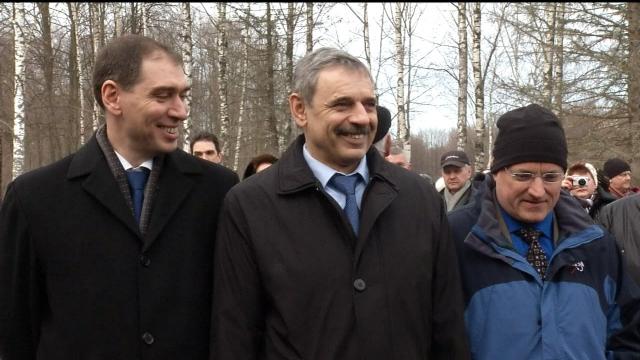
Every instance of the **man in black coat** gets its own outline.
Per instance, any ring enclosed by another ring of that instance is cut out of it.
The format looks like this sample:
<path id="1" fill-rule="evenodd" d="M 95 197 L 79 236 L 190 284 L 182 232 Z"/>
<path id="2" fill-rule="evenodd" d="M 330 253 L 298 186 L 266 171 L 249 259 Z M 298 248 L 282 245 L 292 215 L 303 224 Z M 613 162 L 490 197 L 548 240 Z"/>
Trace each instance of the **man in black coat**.
<path id="1" fill-rule="evenodd" d="M 386 359 L 465 359 L 469 356 L 463 321 L 460 279 L 442 200 L 433 187 L 417 175 L 385 161 L 372 146 L 377 125 L 376 102 L 370 73 L 359 60 L 341 50 L 323 48 L 306 55 L 296 66 L 293 91 L 289 98 L 292 116 L 304 133 L 293 143 L 276 164 L 244 181 L 230 191 L 225 201 L 219 227 L 214 276 L 214 354 L 217 360 L 286 359 L 326 360 Z M 353 181 L 347 189 L 344 182 Z"/>
<path id="2" fill-rule="evenodd" d="M 19 176 L 9 187 L 0 212 L 0 356 L 1 360 L 46 359 L 126 360 L 137 359 L 208 359 L 212 286 L 213 251 L 219 208 L 226 193 L 238 180 L 233 172 L 177 150 L 178 130 L 188 113 L 183 97 L 189 90 L 179 57 L 164 45 L 143 36 L 124 36 L 116 39 L 102 50 L 96 60 L 93 83 L 96 100 L 105 112 L 106 124 L 76 153 L 53 164 Z M 142 178 L 140 188 L 134 185 L 137 178 Z"/>

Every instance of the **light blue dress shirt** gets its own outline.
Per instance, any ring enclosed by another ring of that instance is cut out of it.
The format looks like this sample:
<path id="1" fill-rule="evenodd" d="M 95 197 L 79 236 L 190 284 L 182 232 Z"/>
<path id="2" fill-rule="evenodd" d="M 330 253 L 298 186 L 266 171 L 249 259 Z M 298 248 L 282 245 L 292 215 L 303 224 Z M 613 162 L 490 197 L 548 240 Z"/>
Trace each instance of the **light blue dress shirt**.
<path id="1" fill-rule="evenodd" d="M 331 185 L 329 181 L 336 172 L 348 176 L 356 173 L 360 174 L 363 181 L 358 182 L 356 189 L 356 196 L 358 209 L 361 209 L 361 204 L 363 195 L 369 180 L 369 173 L 366 160 L 366 154 L 361 160 L 357 167 L 353 172 L 346 174 L 335 170 L 314 158 L 307 149 L 306 143 L 303 147 L 303 156 L 315 176 L 319 181 L 323 187 L 324 190 L 344 209 L 346 202 L 346 195 Z"/>

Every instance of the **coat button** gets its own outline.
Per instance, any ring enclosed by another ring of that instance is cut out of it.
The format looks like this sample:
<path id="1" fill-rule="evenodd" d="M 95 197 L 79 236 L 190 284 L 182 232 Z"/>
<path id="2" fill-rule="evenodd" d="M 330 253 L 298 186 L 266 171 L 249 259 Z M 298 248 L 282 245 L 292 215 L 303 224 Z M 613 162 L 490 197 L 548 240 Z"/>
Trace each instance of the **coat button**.
<path id="1" fill-rule="evenodd" d="M 151 259 L 148 257 L 144 255 L 143 254 L 140 258 L 140 262 L 142 266 L 147 267 L 149 267 L 151 263 Z"/>
<path id="2" fill-rule="evenodd" d="M 355 289 L 361 292 L 365 290 L 366 288 L 366 284 L 364 280 L 359 278 L 353 282 L 353 284 Z"/>
<path id="3" fill-rule="evenodd" d="M 155 340 L 152 334 L 145 332 L 142 336 L 142 340 L 148 345 L 149 345 L 153 344 Z"/>

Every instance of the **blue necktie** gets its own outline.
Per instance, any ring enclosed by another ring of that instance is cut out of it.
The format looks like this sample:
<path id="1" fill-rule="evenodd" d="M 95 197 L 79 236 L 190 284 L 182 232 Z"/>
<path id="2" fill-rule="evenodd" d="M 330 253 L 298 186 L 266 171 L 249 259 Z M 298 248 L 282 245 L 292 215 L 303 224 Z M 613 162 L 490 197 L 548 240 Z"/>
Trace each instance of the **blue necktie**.
<path id="1" fill-rule="evenodd" d="M 359 228 L 359 213 L 355 191 L 357 183 L 360 178 L 360 174 L 355 174 L 348 176 L 336 173 L 331 180 L 335 188 L 346 195 L 346 204 L 344 208 L 345 213 L 350 222 L 355 233 L 358 234 Z"/>
<path id="2" fill-rule="evenodd" d="M 127 176 L 132 199 L 134 208 L 134 215 L 137 223 L 139 224 L 143 202 L 144 196 L 144 191 L 145 187 L 149 174 L 149 170 L 146 168 L 142 168 L 138 169 L 130 169 L 125 172 Z"/>

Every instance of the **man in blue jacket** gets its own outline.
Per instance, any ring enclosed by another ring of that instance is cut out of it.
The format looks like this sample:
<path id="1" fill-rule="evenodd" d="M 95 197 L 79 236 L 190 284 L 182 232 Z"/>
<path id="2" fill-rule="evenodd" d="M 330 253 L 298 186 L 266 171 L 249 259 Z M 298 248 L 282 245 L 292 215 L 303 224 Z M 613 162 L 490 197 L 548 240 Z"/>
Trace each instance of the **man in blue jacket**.
<path id="1" fill-rule="evenodd" d="M 567 146 L 564 132 L 558 118 L 547 109 L 534 104 L 505 113 L 498 121 L 498 133 L 493 151 L 491 173 L 480 187 L 473 205 L 449 213 L 449 223 L 458 252 L 465 297 L 465 318 L 473 359 L 636 359 L 640 358 L 640 305 L 637 286 L 631 282 L 622 265 L 622 259 L 613 237 L 591 221 L 590 217 L 566 191 L 561 191 L 561 184 L 567 165 Z"/>

